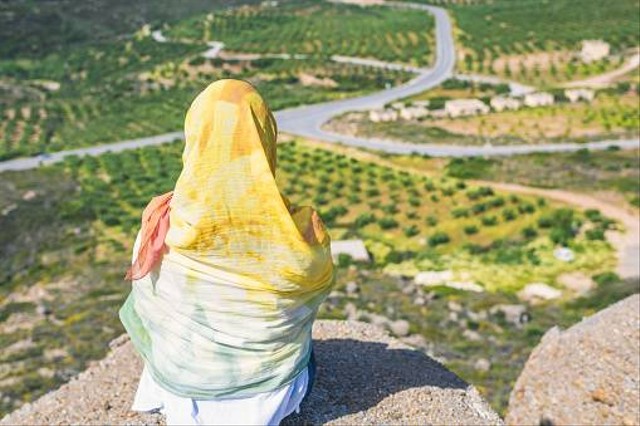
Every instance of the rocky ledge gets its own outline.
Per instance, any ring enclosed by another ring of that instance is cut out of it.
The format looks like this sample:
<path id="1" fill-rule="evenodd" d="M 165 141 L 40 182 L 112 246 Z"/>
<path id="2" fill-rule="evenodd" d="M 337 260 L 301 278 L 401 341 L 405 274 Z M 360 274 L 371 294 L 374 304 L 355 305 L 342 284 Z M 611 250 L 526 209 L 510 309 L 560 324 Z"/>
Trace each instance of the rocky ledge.
<path id="1" fill-rule="evenodd" d="M 389 336 L 385 331 L 369 324 L 352 321 L 317 321 L 314 327 L 313 335 L 318 366 L 317 380 L 310 397 L 300 413 L 284 420 L 289 424 L 502 424 L 502 420 L 479 395 L 477 390 L 435 361 L 424 354 Z M 67 384 L 10 414 L 0 421 L 1 425 L 32 424 L 142 424 L 159 425 L 165 422 L 160 414 L 140 414 L 129 410 L 143 364 L 125 335 L 112 342 L 112 350 L 106 358 L 92 365 L 84 372 Z"/>

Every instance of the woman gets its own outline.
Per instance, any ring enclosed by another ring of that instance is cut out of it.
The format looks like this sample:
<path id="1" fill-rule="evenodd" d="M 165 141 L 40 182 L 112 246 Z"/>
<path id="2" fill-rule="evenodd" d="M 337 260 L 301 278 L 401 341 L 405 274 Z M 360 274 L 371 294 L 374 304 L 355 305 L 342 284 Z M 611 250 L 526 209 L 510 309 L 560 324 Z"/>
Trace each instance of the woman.
<path id="1" fill-rule="evenodd" d="M 134 281 L 131 293 L 120 311 L 120 317 L 145 365 L 132 409 L 140 411 L 159 409 L 167 415 L 167 424 L 277 424 L 297 408 L 311 385 L 313 371 L 311 340 L 311 329 L 319 304 L 324 300 L 334 281 L 328 233 L 313 208 L 292 206 L 280 193 L 274 179 L 276 167 L 276 123 L 265 102 L 250 84 L 236 80 L 220 80 L 207 87 L 192 103 L 185 120 L 186 145 L 182 156 L 183 168 L 173 192 L 154 198 L 143 212 L 142 226 L 134 247 L 134 260 L 126 278 Z"/>

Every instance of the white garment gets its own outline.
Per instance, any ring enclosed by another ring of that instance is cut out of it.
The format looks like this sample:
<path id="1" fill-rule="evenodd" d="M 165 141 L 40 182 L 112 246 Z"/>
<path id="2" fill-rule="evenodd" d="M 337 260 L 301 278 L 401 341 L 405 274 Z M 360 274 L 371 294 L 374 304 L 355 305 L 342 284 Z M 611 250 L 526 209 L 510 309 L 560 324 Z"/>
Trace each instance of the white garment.
<path id="1" fill-rule="evenodd" d="M 277 425 L 286 417 L 295 411 L 299 413 L 299 406 L 307 390 L 309 377 L 307 367 L 292 382 L 272 391 L 260 393 L 248 397 L 232 398 L 219 398 L 208 400 L 199 400 L 177 396 L 162 388 L 156 383 L 145 365 L 135 397 L 132 410 L 137 411 L 150 411 L 159 409 L 161 413 L 166 415 L 166 425 Z"/>

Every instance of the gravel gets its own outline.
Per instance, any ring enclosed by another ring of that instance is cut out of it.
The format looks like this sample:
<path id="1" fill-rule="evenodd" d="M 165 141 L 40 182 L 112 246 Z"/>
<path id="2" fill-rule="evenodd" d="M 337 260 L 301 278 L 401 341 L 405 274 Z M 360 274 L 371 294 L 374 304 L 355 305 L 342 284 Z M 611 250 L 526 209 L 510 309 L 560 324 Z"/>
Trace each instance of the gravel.
<path id="1" fill-rule="evenodd" d="M 431 358 L 394 338 L 378 327 L 356 321 L 317 321 L 314 327 L 314 344 L 318 365 L 317 379 L 310 398 L 302 407 L 302 413 L 285 418 L 284 425 L 304 424 L 502 424 L 502 420 L 480 396 L 476 390 Z M 104 360 L 95 363 L 69 383 L 10 414 L 0 421 L 0 425 L 31 424 L 101 424 L 156 425 L 165 424 L 160 414 L 140 414 L 129 410 L 138 382 L 142 364 L 126 335 L 111 342 L 112 350 Z"/>

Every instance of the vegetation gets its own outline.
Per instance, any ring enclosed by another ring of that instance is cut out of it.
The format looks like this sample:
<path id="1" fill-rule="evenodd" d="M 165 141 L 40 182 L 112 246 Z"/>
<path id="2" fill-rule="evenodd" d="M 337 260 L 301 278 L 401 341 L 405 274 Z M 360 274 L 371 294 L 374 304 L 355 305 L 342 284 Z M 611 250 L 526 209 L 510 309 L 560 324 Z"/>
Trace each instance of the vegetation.
<path id="1" fill-rule="evenodd" d="M 242 52 L 302 54 L 327 57 L 334 54 L 358 57 L 371 57 L 386 61 L 407 62 L 420 66 L 428 65 L 433 60 L 434 40 L 433 34 L 434 22 L 430 15 L 409 10 L 377 6 L 364 8 L 356 5 L 338 4 L 315 0 L 306 0 L 290 3 L 282 3 L 277 6 L 248 7 L 186 20 L 169 30 L 170 36 L 199 40 L 222 40 L 229 50 Z"/>
<path id="2" fill-rule="evenodd" d="M 4 349 L 0 363 L 7 366 L 2 376 L 3 412 L 32 399 L 84 369 L 87 361 L 103 356 L 108 341 L 122 332 L 116 313 L 129 288 L 122 280 L 143 207 L 152 196 L 171 189 L 180 171 L 181 142 L 164 146 L 84 158 L 68 158 L 64 163 L 34 171 L 4 174 L 0 226 L 8 231 L 0 236 L 2 267 L 0 334 Z M 576 226 L 589 223 L 592 230 L 616 226 L 594 211 L 583 214 L 524 197 L 510 197 L 451 178 L 430 178 L 354 159 L 347 156 L 293 142 L 280 145 L 277 180 L 283 191 L 296 204 L 312 203 L 319 209 L 334 239 L 361 237 L 373 256 L 376 273 L 412 275 L 417 270 L 451 269 L 486 288 L 489 293 L 502 292 L 509 295 L 533 278 L 553 283 L 558 274 L 578 268 L 593 274 L 608 272 L 614 258 L 605 241 L 576 234 Z M 554 241 L 570 246 L 578 255 L 572 266 L 553 259 Z M 346 268 L 353 260 L 343 256 L 337 263 Z M 486 217 L 493 217 L 501 226 L 486 225 Z M 424 320 L 415 326 L 422 331 L 428 322 Z M 553 217 L 552 226 L 544 225 L 547 216 Z M 313 163 L 316 173 L 307 173 Z M 34 230 L 24 237 L 24 228 Z M 506 211 L 515 216 L 507 221 Z"/>

